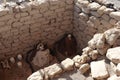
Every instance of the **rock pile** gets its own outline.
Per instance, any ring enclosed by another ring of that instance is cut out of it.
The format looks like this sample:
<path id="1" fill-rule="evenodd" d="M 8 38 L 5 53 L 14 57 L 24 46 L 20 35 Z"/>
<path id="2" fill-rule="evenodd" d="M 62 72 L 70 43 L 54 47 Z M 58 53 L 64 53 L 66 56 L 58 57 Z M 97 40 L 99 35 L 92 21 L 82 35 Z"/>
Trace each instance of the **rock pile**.
<path id="1" fill-rule="evenodd" d="M 117 28 L 112 28 L 108 30 L 103 33 L 98 33 L 94 35 L 92 39 L 88 42 L 88 46 L 82 50 L 83 52 L 81 56 L 85 55 L 86 53 L 86 55 L 89 59 L 90 63 L 91 73 L 92 77 L 96 79 L 107 79 L 108 78 L 108 79 L 109 80 L 113 79 L 114 80 L 118 80 L 119 78 L 120 77 L 116 77 L 119 76 L 120 74 L 120 62 L 119 58 L 120 60 L 119 54 L 120 56 L 120 47 L 110 48 L 113 47 L 114 47 L 114 45 L 117 39 L 120 35 L 120 29 L 116 27 Z M 112 66 L 110 66 L 114 68 L 115 73 L 114 74 L 114 75 L 118 75 L 117 76 L 112 76 L 108 73 L 111 73 L 109 72 L 107 66 L 106 67 L 107 62 L 106 64 L 105 60 L 103 60 L 99 61 L 98 58 L 102 57 L 100 56 L 106 56 L 106 58 L 110 60 L 110 61 L 114 66 L 114 67 Z M 110 77 L 109 79 L 108 77 L 110 76 Z M 98 61 L 94 61 L 95 60 L 96 60 Z"/>

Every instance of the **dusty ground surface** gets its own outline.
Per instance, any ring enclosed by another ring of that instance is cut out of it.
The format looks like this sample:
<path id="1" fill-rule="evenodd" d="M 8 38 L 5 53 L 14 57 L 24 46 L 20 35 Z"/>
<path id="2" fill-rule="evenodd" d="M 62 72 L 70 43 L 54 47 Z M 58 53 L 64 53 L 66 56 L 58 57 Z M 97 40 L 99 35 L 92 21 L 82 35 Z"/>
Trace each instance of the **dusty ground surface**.
<path id="1" fill-rule="evenodd" d="M 27 80 L 27 77 L 30 76 L 32 73 L 31 70 L 28 64 L 25 62 L 25 60 L 22 61 L 23 64 L 23 67 L 22 68 L 19 68 L 16 64 L 10 64 L 11 67 L 11 69 L 2 69 L 0 68 L 0 80 Z M 59 61 L 56 60 L 56 58 L 53 58 L 52 62 L 49 64 L 45 66 L 51 65 Z M 2 67 L 0 66 L 0 67 Z M 43 68 L 43 67 L 42 68 Z"/>
<path id="2" fill-rule="evenodd" d="M 23 61 L 22 60 L 23 64 L 23 68 L 18 68 L 16 64 L 12 65 L 11 64 L 11 69 L 7 70 L 9 69 L 0 69 L 0 80 L 26 80 L 27 78 L 31 73 L 31 71 L 28 65 Z"/>

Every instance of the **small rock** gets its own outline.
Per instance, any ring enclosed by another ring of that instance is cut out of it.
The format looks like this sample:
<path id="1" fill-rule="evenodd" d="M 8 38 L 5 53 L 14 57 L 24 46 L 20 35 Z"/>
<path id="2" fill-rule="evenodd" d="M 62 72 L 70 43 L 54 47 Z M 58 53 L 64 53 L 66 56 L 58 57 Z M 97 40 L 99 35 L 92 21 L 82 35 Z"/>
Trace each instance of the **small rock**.
<path id="1" fill-rule="evenodd" d="M 90 66 L 87 62 L 86 64 L 82 64 L 79 69 L 82 74 L 83 74 L 87 71 L 89 70 Z"/>
<path id="2" fill-rule="evenodd" d="M 104 11 L 105 14 L 109 14 L 114 11 L 114 9 L 108 8 L 107 7 Z"/>
<path id="3" fill-rule="evenodd" d="M 119 77 L 120 75 L 120 63 L 118 63 L 116 70 L 116 73 Z"/>
<path id="4" fill-rule="evenodd" d="M 120 12 L 111 12 L 110 15 L 111 17 L 117 20 L 120 20 Z"/>
<path id="5" fill-rule="evenodd" d="M 88 55 L 87 54 L 83 54 L 82 56 L 81 54 L 81 59 L 80 63 L 82 63 L 82 64 L 90 61 L 90 59 Z"/>
<path id="6" fill-rule="evenodd" d="M 100 7 L 97 11 L 98 14 L 102 15 L 103 14 L 105 9 L 106 9 L 106 6 L 101 6 L 103 7 Z"/>
<path id="7" fill-rule="evenodd" d="M 98 51 L 96 50 L 94 50 L 90 52 L 89 55 L 92 59 L 93 60 L 97 59 L 98 55 Z"/>
<path id="8" fill-rule="evenodd" d="M 79 3 L 81 7 L 87 7 L 89 3 L 89 1 L 85 0 L 78 0 L 78 4 Z"/>
<path id="9" fill-rule="evenodd" d="M 88 6 L 89 9 L 92 10 L 96 10 L 100 8 L 102 6 L 95 2 L 92 3 L 91 2 Z"/>
<path id="10" fill-rule="evenodd" d="M 72 70 L 74 65 L 74 61 L 69 58 L 68 58 L 63 61 L 61 63 L 62 68 L 66 71 L 67 70 Z"/>
<path id="11" fill-rule="evenodd" d="M 90 10 L 86 7 L 82 7 L 82 11 L 87 14 L 91 13 L 90 12 Z"/>
<path id="12" fill-rule="evenodd" d="M 105 39 L 104 34 L 98 33 L 99 34 L 95 34 L 93 37 L 88 43 L 89 46 L 94 49 L 97 48 L 103 48 L 105 43 Z"/>
<path id="13" fill-rule="evenodd" d="M 18 60 L 22 60 L 23 58 L 21 54 L 18 54 L 17 57 Z"/>
<path id="14" fill-rule="evenodd" d="M 95 25 L 92 21 L 88 20 L 87 23 L 88 26 L 91 27 L 95 27 Z"/>
<path id="15" fill-rule="evenodd" d="M 90 19 L 89 20 L 93 22 L 95 26 L 98 26 L 100 25 L 100 21 L 99 18 L 95 17 L 96 16 L 92 16 L 88 18 Z M 95 28 L 96 28 L 97 27 L 95 27 Z"/>
<path id="16" fill-rule="evenodd" d="M 18 61 L 20 62 L 17 62 L 17 66 L 20 68 L 22 68 L 23 65 L 22 62 Z"/>
<path id="17" fill-rule="evenodd" d="M 105 55 L 107 52 L 107 51 L 110 47 L 110 45 L 106 44 L 105 45 L 103 48 L 97 48 L 98 53 L 101 55 Z"/>
<path id="18" fill-rule="evenodd" d="M 80 64 L 81 58 L 81 56 L 80 55 L 76 55 L 73 59 L 74 63 L 75 61 L 75 66 L 78 67 L 80 67 L 81 63 Z"/>
<path id="19" fill-rule="evenodd" d="M 102 61 L 94 61 L 90 63 L 91 71 L 92 77 L 98 79 L 103 79 L 108 77 L 109 75 L 107 70 L 106 65 L 104 60 L 100 60 Z M 99 66 L 101 67 L 98 67 Z"/>
<path id="20" fill-rule="evenodd" d="M 73 59 L 73 61 L 79 63 L 81 59 L 81 56 L 80 55 L 76 55 Z"/>
<path id="21" fill-rule="evenodd" d="M 50 78 L 56 77 L 55 76 L 60 74 L 62 71 L 62 69 L 59 64 L 55 63 L 57 64 L 54 64 L 45 68 L 44 69 L 44 70 L 48 75 Z"/>
<path id="22" fill-rule="evenodd" d="M 116 28 L 111 28 L 113 29 L 110 29 L 104 32 L 106 40 L 106 41 L 109 45 L 113 45 L 117 39 L 120 35 L 120 30 Z"/>
<path id="23" fill-rule="evenodd" d="M 87 47 L 81 50 L 84 52 L 81 54 L 85 53 L 83 54 L 87 54 L 94 49 L 91 49 L 93 48 Z"/>
<path id="24" fill-rule="evenodd" d="M 10 58 L 10 62 L 14 64 L 15 63 L 15 59 L 16 58 L 12 57 Z"/>
<path id="25" fill-rule="evenodd" d="M 88 15 L 84 13 L 80 13 L 79 15 L 80 19 L 87 21 L 88 19 Z"/>

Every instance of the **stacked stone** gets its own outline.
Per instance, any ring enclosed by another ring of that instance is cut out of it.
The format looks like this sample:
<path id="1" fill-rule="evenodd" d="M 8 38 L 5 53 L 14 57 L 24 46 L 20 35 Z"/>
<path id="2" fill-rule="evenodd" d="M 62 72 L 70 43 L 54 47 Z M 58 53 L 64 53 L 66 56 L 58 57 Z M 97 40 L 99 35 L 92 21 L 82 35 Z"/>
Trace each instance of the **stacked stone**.
<path id="1" fill-rule="evenodd" d="M 34 0 L 36 1 L 22 3 L 21 5 L 17 5 L 16 3 L 10 3 L 8 7 L 4 8 L 5 7 L 0 6 L 0 56 L 1 54 L 0 59 L 3 58 L 21 53 L 25 53 L 32 48 L 32 47 L 38 40 L 42 40 L 44 42 L 48 42 L 46 43 L 51 44 L 54 42 L 66 32 L 71 32 L 73 28 L 73 23 L 72 25 L 73 17 L 73 0 Z"/>
<path id="2" fill-rule="evenodd" d="M 60 63 L 61 64 L 56 63 L 47 67 L 43 68 L 45 69 L 41 69 L 38 71 L 33 73 L 32 75 L 27 78 L 27 80 L 49 80 L 55 77 L 58 77 L 61 73 L 67 71 L 75 69 L 74 68 L 74 61 L 72 59 L 68 58 L 64 60 Z"/>
<path id="3" fill-rule="evenodd" d="M 95 33 L 99 33 L 103 32 L 102 33 L 108 29 L 113 28 L 120 19 L 120 12 L 116 11 L 113 9 L 105 6 L 105 4 L 107 0 L 77 0 L 75 1 L 74 10 L 74 33 L 76 36 L 78 42 L 81 48 L 81 49 L 85 47 L 86 46 L 88 45 L 86 44 L 92 37 Z M 117 43 L 117 45 L 120 45 L 120 43 Z M 119 38 L 118 41 L 120 41 Z"/>

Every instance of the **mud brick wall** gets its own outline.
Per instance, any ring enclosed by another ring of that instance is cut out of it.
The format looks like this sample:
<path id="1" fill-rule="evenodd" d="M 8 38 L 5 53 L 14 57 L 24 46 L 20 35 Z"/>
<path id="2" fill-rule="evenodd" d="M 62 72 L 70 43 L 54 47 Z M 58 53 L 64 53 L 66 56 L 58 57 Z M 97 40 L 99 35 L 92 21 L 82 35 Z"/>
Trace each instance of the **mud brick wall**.
<path id="1" fill-rule="evenodd" d="M 95 33 L 101 33 L 107 30 L 108 29 L 115 27 L 115 26 L 120 19 L 120 13 L 119 11 L 115 11 L 114 9 L 109 8 L 104 5 L 105 1 L 104 3 L 105 0 L 95 0 L 95 2 L 90 1 L 92 2 L 89 1 L 91 0 L 75 0 L 74 3 L 74 33 L 76 37 L 78 42 L 81 49 L 85 47 L 86 45 L 87 47 L 87 42 L 92 38 Z M 120 40 L 119 38 L 116 42 L 117 45 L 120 45 Z"/>
<path id="2" fill-rule="evenodd" d="M 22 54 L 26 53 L 29 49 L 31 49 L 34 44 L 39 40 L 46 42 L 51 45 L 52 44 L 65 33 L 70 32 L 72 32 L 73 28 L 73 0 L 39 0 L 36 2 L 26 2 L 22 4 L 19 6 L 14 3 L 10 3 L 9 7 L 4 8 L 1 4 L 0 9 L 0 59 L 5 58 L 10 56 L 14 56 L 19 53 Z"/>

